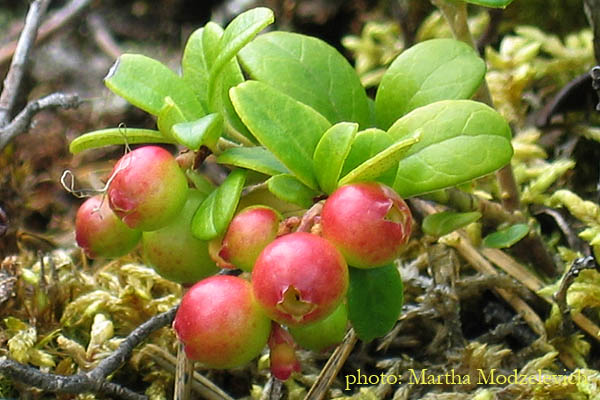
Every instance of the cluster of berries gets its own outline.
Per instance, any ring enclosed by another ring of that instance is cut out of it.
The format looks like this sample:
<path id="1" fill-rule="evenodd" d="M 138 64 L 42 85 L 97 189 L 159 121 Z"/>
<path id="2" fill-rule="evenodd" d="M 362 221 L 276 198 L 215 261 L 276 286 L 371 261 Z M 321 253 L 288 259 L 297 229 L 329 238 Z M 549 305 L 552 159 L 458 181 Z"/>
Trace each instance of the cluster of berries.
<path id="1" fill-rule="evenodd" d="M 377 182 L 361 182 L 340 187 L 326 199 L 311 232 L 282 230 L 280 226 L 287 226 L 279 212 L 267 206 L 257 205 L 246 208 L 235 215 L 224 235 L 208 242 L 195 238 L 191 230 L 191 221 L 204 196 L 195 190 L 189 189 L 185 175 L 169 152 L 157 146 L 144 146 L 126 154 L 115 166 L 108 185 L 106 200 L 99 196 L 88 199 L 77 212 L 76 229 L 77 242 L 89 256 L 115 257 L 126 254 L 142 241 L 145 259 L 165 278 L 192 285 L 183 297 L 173 325 L 179 339 L 184 343 L 187 356 L 212 368 L 228 368 L 242 365 L 259 355 L 267 343 L 270 349 L 271 369 L 275 377 L 285 380 L 300 367 L 295 355 L 296 345 L 319 352 L 341 342 L 346 331 L 348 320 L 345 298 L 349 283 L 349 268 L 373 268 L 389 264 L 398 257 L 410 235 L 412 219 L 408 205 L 390 188 Z M 242 276 L 214 275 L 221 268 L 236 268 L 245 272 Z"/>

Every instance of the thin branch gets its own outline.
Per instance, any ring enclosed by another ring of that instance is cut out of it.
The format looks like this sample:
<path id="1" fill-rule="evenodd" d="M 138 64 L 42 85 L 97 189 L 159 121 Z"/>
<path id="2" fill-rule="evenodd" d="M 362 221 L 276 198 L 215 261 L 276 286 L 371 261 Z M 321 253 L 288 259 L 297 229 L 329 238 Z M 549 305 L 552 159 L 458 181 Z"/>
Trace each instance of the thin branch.
<path id="1" fill-rule="evenodd" d="M 177 305 L 166 312 L 156 315 L 132 331 L 112 354 L 103 360 L 92 370 L 86 373 L 69 376 L 45 373 L 33 367 L 5 358 L 0 359 L 0 373 L 19 382 L 50 392 L 67 393 L 101 393 L 126 400 L 147 400 L 147 396 L 141 395 L 115 383 L 106 381 L 106 377 L 119 368 L 130 356 L 133 349 L 155 331 L 172 323 L 178 308 Z"/>
<path id="2" fill-rule="evenodd" d="M 99 48 L 107 55 L 113 59 L 117 59 L 123 52 L 112 36 L 103 17 L 97 13 L 91 13 L 87 19 L 87 23 L 91 30 L 95 41 Z"/>
<path id="3" fill-rule="evenodd" d="M 35 42 L 38 43 L 42 42 L 48 38 L 67 24 L 82 12 L 84 8 L 88 6 L 91 2 L 91 0 L 73 0 L 62 8 L 54 13 L 41 25 L 37 38 Z M 17 42 L 13 41 L 0 48 L 0 65 L 2 65 L 9 61 L 15 53 L 17 46 Z"/>
<path id="4" fill-rule="evenodd" d="M 86 374 L 93 379 L 104 379 L 122 365 L 129 357 L 133 349 L 149 336 L 151 333 L 160 328 L 171 324 L 179 307 L 178 305 L 163 313 L 156 315 L 133 330 L 112 354 L 101 361 L 96 368 Z"/>
<path id="5" fill-rule="evenodd" d="M 29 103 L 28 103 L 24 109 L 7 125 L 0 130 L 0 151 L 18 135 L 24 132 L 28 129 L 30 123 L 35 114 L 44 109 L 60 107 L 66 109 L 78 107 L 81 103 L 80 98 L 75 94 L 54 93 Z"/>
<path id="6" fill-rule="evenodd" d="M 42 16 L 44 15 L 50 0 L 35 0 L 31 5 L 27 14 L 25 24 L 22 32 L 19 38 L 12 61 L 5 80 L 3 89 L 0 95 L 0 127 L 6 126 L 10 120 L 12 111 L 16 101 L 31 49 L 35 40 Z"/>

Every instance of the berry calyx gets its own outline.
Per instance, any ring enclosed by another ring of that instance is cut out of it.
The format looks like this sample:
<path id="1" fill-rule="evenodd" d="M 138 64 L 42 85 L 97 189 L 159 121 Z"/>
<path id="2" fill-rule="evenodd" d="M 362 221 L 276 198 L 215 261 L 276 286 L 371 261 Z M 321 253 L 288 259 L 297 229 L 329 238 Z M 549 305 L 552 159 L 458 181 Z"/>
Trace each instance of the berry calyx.
<path id="1" fill-rule="evenodd" d="M 360 268 L 369 268 L 383 266 L 390 263 L 400 255 L 410 236 L 412 220 L 412 216 L 408 207 L 401 197 L 391 188 L 383 184 L 375 182 L 362 182 L 343 186 L 337 189 L 325 202 L 321 216 L 322 235 L 337 247 L 344 256 L 349 265 Z"/>
<path id="2" fill-rule="evenodd" d="M 266 206 L 252 206 L 244 209 L 234 216 L 224 236 L 220 239 L 216 239 L 210 242 L 211 255 L 221 268 L 239 268 L 248 272 L 252 271 L 254 264 L 260 253 L 266 246 L 276 238 L 282 216 L 275 210 Z"/>
<path id="3" fill-rule="evenodd" d="M 178 337 L 183 343 L 187 357 L 191 360 L 198 361 L 210 368 L 230 368 L 243 365 L 258 356 L 267 343 L 271 329 L 271 322 L 255 301 L 250 283 L 239 277 L 220 275 L 207 278 L 197 283 L 184 295 L 174 320 L 173 327 Z"/>
<path id="4" fill-rule="evenodd" d="M 158 230 L 143 233 L 142 238 L 144 258 L 160 275 L 169 280 L 184 284 L 192 284 L 218 272 L 218 268 L 208 254 L 208 243 L 194 237 L 191 231 L 191 222 L 195 212 L 206 196 L 197 190 L 190 190 L 185 204 L 182 210 L 173 220 L 170 224 Z"/>
<path id="5" fill-rule="evenodd" d="M 86 200 L 80 207 L 76 215 L 75 227 L 76 239 L 77 244 L 83 249 L 87 256 L 91 258 L 102 257 L 113 258 L 122 256 L 130 252 L 136 246 L 140 239 L 142 234 L 140 231 L 131 229 L 126 225 L 113 213 L 108 204 L 108 200 L 101 195 L 97 195 Z"/>
<path id="6" fill-rule="evenodd" d="M 347 264 L 337 249 L 322 237 L 303 232 L 296 232 L 279 237 L 263 250 L 256 261 L 252 275 L 252 287 L 257 300 L 271 318 L 276 321 L 290 326 L 315 322 L 326 317 L 339 305 L 346 293 L 349 281 Z"/>
<path id="7" fill-rule="evenodd" d="M 145 231 L 152 231 L 167 225 L 181 210 L 185 202 L 188 189 L 186 177 L 173 156 L 163 148 L 156 146 L 143 146 L 124 155 L 115 165 L 111 175 L 111 180 L 108 187 L 108 196 L 110 207 L 128 227 Z"/>

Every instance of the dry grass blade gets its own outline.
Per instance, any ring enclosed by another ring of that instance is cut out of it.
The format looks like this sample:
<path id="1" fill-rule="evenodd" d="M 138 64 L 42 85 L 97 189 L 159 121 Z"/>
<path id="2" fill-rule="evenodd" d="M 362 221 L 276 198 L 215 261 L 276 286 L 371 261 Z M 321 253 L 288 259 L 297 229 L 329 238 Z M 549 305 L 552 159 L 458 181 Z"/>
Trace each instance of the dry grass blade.
<path id="1" fill-rule="evenodd" d="M 356 334 L 352 328 L 346 335 L 343 342 L 338 346 L 329 359 L 306 396 L 304 400 L 319 400 L 325 398 L 327 391 L 353 349 L 358 339 Z"/>
<path id="2" fill-rule="evenodd" d="M 193 373 L 193 362 L 187 358 L 183 343 L 179 342 L 177 349 L 176 371 L 175 375 L 174 396 L 174 400 L 189 400 L 191 392 L 191 377 Z"/>

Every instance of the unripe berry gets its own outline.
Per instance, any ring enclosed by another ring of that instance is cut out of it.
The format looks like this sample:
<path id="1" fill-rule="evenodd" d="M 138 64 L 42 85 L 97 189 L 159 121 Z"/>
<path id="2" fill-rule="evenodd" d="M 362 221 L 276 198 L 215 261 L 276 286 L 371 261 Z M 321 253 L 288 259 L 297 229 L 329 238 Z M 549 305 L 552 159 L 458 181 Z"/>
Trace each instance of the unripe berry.
<path id="1" fill-rule="evenodd" d="M 273 376 L 281 381 L 285 381 L 290 377 L 293 372 L 301 372 L 301 366 L 296 354 L 296 345 L 290 333 L 283 328 L 278 323 L 273 323 L 271 334 L 268 341 L 270 352 L 270 369 Z"/>
<path id="2" fill-rule="evenodd" d="M 347 264 L 338 250 L 326 240 L 318 236 L 303 232 L 296 232 L 279 237 L 265 248 L 258 257 L 252 275 L 252 284 L 255 297 L 270 317 L 276 321 L 290 326 L 315 322 L 326 317 L 339 305 L 346 293 L 349 279 Z"/>
<path id="3" fill-rule="evenodd" d="M 123 256 L 132 250 L 137 244 L 141 237 L 141 231 L 130 229 L 113 213 L 108 204 L 108 200 L 100 195 L 97 195 L 86 200 L 79 208 L 76 217 L 75 227 L 77 244 L 83 249 L 89 258 L 102 257 L 112 258 Z"/>
<path id="4" fill-rule="evenodd" d="M 145 231 L 152 231 L 167 225 L 181 210 L 185 202 L 188 189 L 186 177 L 173 156 L 163 148 L 156 146 L 144 146 L 125 154 L 116 164 L 111 175 L 111 179 L 108 189 L 108 195 L 110 207 L 129 227 Z"/>
<path id="5" fill-rule="evenodd" d="M 187 357 L 191 360 L 198 361 L 210 368 L 229 368 L 243 365 L 259 355 L 268 340 L 272 323 L 255 301 L 250 284 L 241 278 L 232 276 L 220 275 L 202 280 L 191 287 L 183 297 L 173 323 L 173 327 L 179 339 L 183 342 Z"/>
<path id="6" fill-rule="evenodd" d="M 324 319 L 315 323 L 301 326 L 290 327 L 289 331 L 297 344 L 306 349 L 320 352 L 325 351 L 342 342 L 346 333 L 348 321 L 348 313 L 346 303 L 341 303 L 336 310 Z"/>
<path id="7" fill-rule="evenodd" d="M 211 242 L 211 255 L 221 268 L 238 268 L 250 272 L 253 268 L 254 264 L 260 253 L 266 246 L 276 238 L 281 218 L 280 214 L 272 208 L 265 206 L 252 206 L 244 209 L 237 214 L 232 220 L 222 240 L 218 238 Z"/>
<path id="8" fill-rule="evenodd" d="M 321 216 L 322 235 L 337 247 L 344 256 L 349 265 L 360 268 L 379 267 L 390 263 L 399 256 L 410 236 L 411 231 L 412 217 L 409 208 L 399 195 L 388 186 L 375 182 L 362 182 L 343 186 L 337 189 L 325 202 Z"/>
<path id="9" fill-rule="evenodd" d="M 208 243 L 193 236 L 191 230 L 191 221 L 196 210 L 205 198 L 203 194 L 196 190 L 190 190 L 185 204 L 182 210 L 170 224 L 158 230 L 150 232 L 144 232 L 142 238 L 145 260 L 164 278 L 180 283 L 187 284 L 195 283 L 217 272 L 218 268 L 208 254 Z"/>

